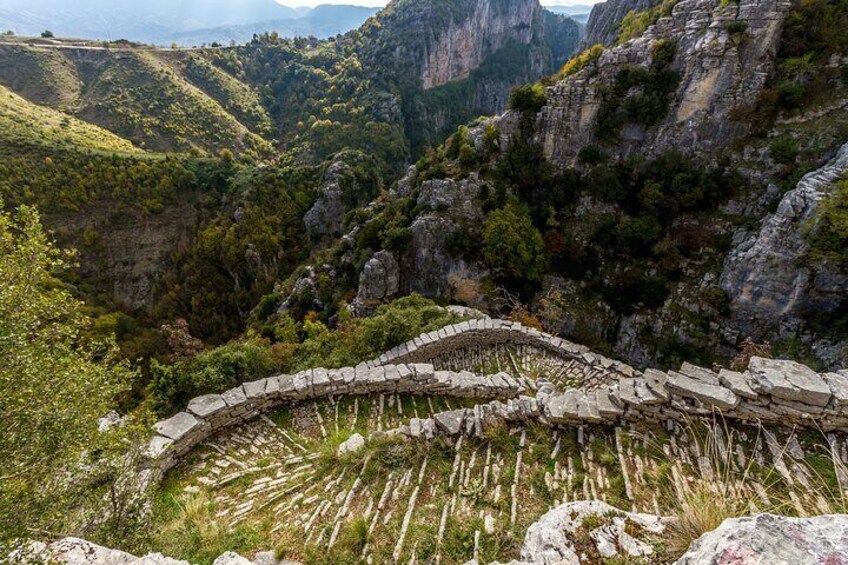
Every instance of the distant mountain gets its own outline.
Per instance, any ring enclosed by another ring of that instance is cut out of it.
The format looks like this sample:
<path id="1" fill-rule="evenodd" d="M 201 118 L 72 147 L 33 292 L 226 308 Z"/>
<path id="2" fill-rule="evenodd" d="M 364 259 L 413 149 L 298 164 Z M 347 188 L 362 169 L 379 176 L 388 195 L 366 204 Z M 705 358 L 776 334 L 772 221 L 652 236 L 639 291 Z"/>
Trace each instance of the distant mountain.
<path id="1" fill-rule="evenodd" d="M 377 13 L 380 9 L 348 5 L 322 5 L 306 12 L 303 16 L 296 19 L 271 20 L 242 25 L 230 25 L 189 31 L 182 33 L 163 35 L 161 39 L 150 41 L 154 43 L 166 43 L 175 42 L 181 45 L 201 45 L 215 42 L 226 44 L 232 41 L 242 44 L 250 40 L 254 34 L 269 31 L 276 31 L 281 37 L 312 36 L 323 39 L 347 32 L 360 26 L 370 17 Z"/>
<path id="2" fill-rule="evenodd" d="M 545 6 L 546 9 L 554 13 L 571 16 L 587 14 L 591 12 L 593 6 L 586 4 L 579 4 L 575 5 L 551 5 Z"/>
<path id="3" fill-rule="evenodd" d="M 0 0 L 0 30 L 10 30 L 19 35 L 37 35 L 48 29 L 58 36 L 103 40 L 125 39 L 154 44 L 168 44 L 175 42 L 186 45 L 215 42 L 246 41 L 255 33 L 277 31 L 283 36 L 307 36 L 326 37 L 354 29 L 375 13 L 376 9 L 354 6 L 339 5 L 292 9 L 278 4 L 272 0 L 152 0 L 142 3 L 120 3 L 113 0 Z"/>

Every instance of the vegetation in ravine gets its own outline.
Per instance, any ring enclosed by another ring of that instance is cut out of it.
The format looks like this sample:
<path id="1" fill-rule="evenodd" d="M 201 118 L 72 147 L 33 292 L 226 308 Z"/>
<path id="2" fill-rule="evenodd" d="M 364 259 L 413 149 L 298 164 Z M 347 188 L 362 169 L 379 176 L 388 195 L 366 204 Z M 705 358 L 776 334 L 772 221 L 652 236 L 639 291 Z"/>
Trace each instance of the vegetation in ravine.
<path id="1" fill-rule="evenodd" d="M 0 395 L 2 402 L 3 432 L 0 436 L 0 450 L 4 455 L 0 464 L 0 552 L 14 538 L 26 538 L 46 532 L 83 531 L 99 518 L 85 512 L 85 502 L 102 503 L 102 487 L 113 470 L 111 453 L 120 452 L 120 443 L 110 435 L 98 432 L 98 418 L 104 416 L 126 390 L 132 378 L 132 371 L 118 361 L 114 341 L 90 338 L 91 320 L 86 317 L 83 304 L 73 296 L 56 276 L 73 265 L 73 255 L 55 247 L 41 225 L 39 216 L 33 208 L 20 207 L 15 214 L 0 211 L 0 341 Z"/>
<path id="2" fill-rule="evenodd" d="M 458 317 L 417 295 L 410 295 L 378 308 L 372 317 L 353 318 L 342 309 L 336 327 L 331 329 L 311 315 L 298 322 L 286 313 L 275 313 L 248 333 L 246 339 L 193 355 L 172 357 L 170 364 L 153 362 L 150 390 L 153 406 L 159 414 L 166 415 L 179 411 L 190 399 L 203 394 L 221 392 L 241 383 L 263 378 L 275 372 L 293 373 L 307 368 L 318 367 L 332 368 L 356 365 L 421 334 L 459 321 Z"/>

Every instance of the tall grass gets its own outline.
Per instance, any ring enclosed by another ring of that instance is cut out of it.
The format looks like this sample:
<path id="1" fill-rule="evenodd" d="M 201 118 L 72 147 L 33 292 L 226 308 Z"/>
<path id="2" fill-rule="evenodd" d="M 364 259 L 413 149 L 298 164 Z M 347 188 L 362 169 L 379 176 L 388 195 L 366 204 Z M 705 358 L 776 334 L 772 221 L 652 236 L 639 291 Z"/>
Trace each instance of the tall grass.
<path id="1" fill-rule="evenodd" d="M 750 451 L 744 469 L 734 462 L 737 446 L 741 441 L 740 430 L 729 426 L 723 420 L 717 419 L 707 425 L 690 423 L 686 426 L 689 441 L 694 442 L 703 459 L 703 464 L 691 466 L 689 480 L 677 480 L 674 488 L 664 494 L 672 515 L 662 539 L 667 559 L 675 560 L 685 553 L 691 543 L 706 533 L 715 530 L 727 519 L 763 512 L 791 515 L 803 515 L 845 512 L 848 507 L 848 493 L 842 479 L 848 476 L 848 469 L 820 429 L 824 443 L 811 446 L 817 453 L 810 453 L 809 446 L 804 459 L 797 459 L 789 456 L 789 445 L 797 433 L 796 429 L 788 434 L 779 451 L 780 457 L 800 466 L 803 474 L 809 475 L 809 488 L 799 483 L 788 485 L 773 461 L 768 467 L 755 469 L 756 463 Z M 768 493 L 768 504 L 752 495 L 754 482 L 759 482 Z M 757 445 L 769 432 L 761 426 L 753 426 L 756 436 L 751 445 Z"/>

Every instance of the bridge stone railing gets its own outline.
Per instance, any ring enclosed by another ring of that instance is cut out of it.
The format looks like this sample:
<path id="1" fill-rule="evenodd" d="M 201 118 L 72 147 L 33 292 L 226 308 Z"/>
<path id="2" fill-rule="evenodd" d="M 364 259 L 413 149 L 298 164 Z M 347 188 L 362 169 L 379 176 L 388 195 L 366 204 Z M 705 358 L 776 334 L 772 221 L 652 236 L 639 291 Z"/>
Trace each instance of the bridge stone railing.
<path id="1" fill-rule="evenodd" d="M 413 419 L 396 431 L 414 438 L 462 434 L 479 436 L 491 423 L 539 421 L 553 425 L 619 424 L 625 422 L 661 422 L 715 416 L 752 424 L 793 425 L 818 428 L 823 431 L 848 430 L 848 370 L 818 374 L 806 366 L 790 361 L 764 359 L 754 357 L 745 373 L 722 370 L 717 372 L 685 363 L 680 370 L 664 372 L 648 369 L 643 375 L 621 380 L 607 388 L 590 391 L 571 389 L 559 392 L 542 382 L 535 398 L 523 396 L 503 402 L 497 400 L 471 408 L 442 412 L 425 419 Z"/>
<path id="2" fill-rule="evenodd" d="M 459 349 L 478 346 L 492 346 L 500 344 L 531 345 L 565 359 L 574 360 L 592 367 L 598 374 L 597 381 L 607 382 L 634 376 L 638 371 L 626 364 L 593 352 L 588 348 L 525 326 L 517 322 L 487 318 L 467 321 L 424 334 L 394 348 L 365 364 L 373 367 L 395 363 L 405 363 L 426 362 L 441 354 Z"/>
<path id="3" fill-rule="evenodd" d="M 752 358 L 748 370 L 742 373 L 722 369 L 718 372 L 684 363 L 679 371 L 636 370 L 626 364 L 592 353 L 586 348 L 510 321 L 483 319 L 464 322 L 425 334 L 357 367 L 328 370 L 321 368 L 246 383 L 220 394 L 211 394 L 192 399 L 186 410 L 153 426 L 156 433 L 147 451 L 151 469 L 163 474 L 191 449 L 218 430 L 244 422 L 279 405 L 327 396 L 390 393 L 436 394 L 494 401 L 413 421 L 399 431 L 416 438 L 477 432 L 492 418 L 508 421 L 537 419 L 552 425 L 609 424 L 630 421 L 664 421 L 716 415 L 744 422 L 818 427 L 825 431 L 848 428 L 848 370 L 820 374 L 803 365 L 790 361 Z M 462 347 L 497 344 L 530 344 L 566 358 L 578 360 L 602 371 L 607 377 L 605 386 L 576 388 L 560 391 L 542 378 L 535 383 L 503 373 L 480 377 L 471 372 L 436 371 L 432 364 L 416 362 Z M 521 395 L 535 390 L 535 398 Z"/>
<path id="4" fill-rule="evenodd" d="M 430 364 L 399 364 L 374 367 L 364 365 L 329 370 L 321 368 L 303 371 L 294 375 L 282 375 L 243 384 L 220 394 L 211 394 L 198 397 L 190 401 L 186 410 L 154 425 L 155 434 L 146 452 L 151 467 L 164 473 L 194 447 L 220 429 L 248 421 L 273 408 L 288 403 L 335 395 L 353 395 L 391 393 L 436 394 L 461 398 L 504 399 L 517 397 L 533 385 L 524 379 L 517 379 L 506 373 L 478 376 L 468 372 L 436 371 Z"/>

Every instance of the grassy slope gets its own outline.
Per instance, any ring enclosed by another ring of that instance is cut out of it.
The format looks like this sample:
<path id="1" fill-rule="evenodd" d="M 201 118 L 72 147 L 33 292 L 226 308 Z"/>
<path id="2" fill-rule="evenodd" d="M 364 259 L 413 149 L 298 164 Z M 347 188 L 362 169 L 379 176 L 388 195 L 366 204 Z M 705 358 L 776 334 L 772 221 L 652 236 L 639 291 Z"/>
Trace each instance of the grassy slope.
<path id="1" fill-rule="evenodd" d="M 241 152 L 264 153 L 270 148 L 268 143 L 250 131 L 218 103 L 184 78 L 162 58 L 152 52 L 134 51 L 112 56 L 93 82 L 86 95 L 86 102 L 78 114 L 88 121 L 100 124 L 114 132 L 136 141 L 148 148 L 162 151 L 181 150 L 196 150 L 202 152 L 212 152 L 225 147 Z"/>
<path id="2" fill-rule="evenodd" d="M 0 83 L 6 86 L 32 102 L 62 110 L 72 110 L 82 95 L 82 83 L 74 64 L 58 50 L 37 49 L 28 47 L 2 46 L 0 50 Z"/>
<path id="3" fill-rule="evenodd" d="M 258 94 L 255 90 L 224 71 L 215 66 L 202 56 L 192 53 L 188 53 L 175 61 L 182 75 L 195 86 L 202 90 L 242 123 L 256 133 L 265 135 L 271 132 L 272 126 L 270 117 L 262 105 Z"/>
<path id="4" fill-rule="evenodd" d="M 140 149 L 134 147 L 132 143 L 101 128 L 87 123 L 47 107 L 36 105 L 15 94 L 6 88 L 0 85 L 0 142 L 16 145 L 47 147 L 61 146 L 83 148 L 114 152 L 131 153 L 143 153 Z"/>
<path id="5" fill-rule="evenodd" d="M 124 50 L 48 49 L 0 45 L 0 83 L 29 101 L 73 114 L 84 120 L 102 127 L 149 150 L 212 153 L 224 147 L 238 153 L 263 154 L 270 151 L 270 145 L 262 136 L 271 132 L 271 122 L 255 91 L 193 53 L 158 52 L 146 49 Z"/>

